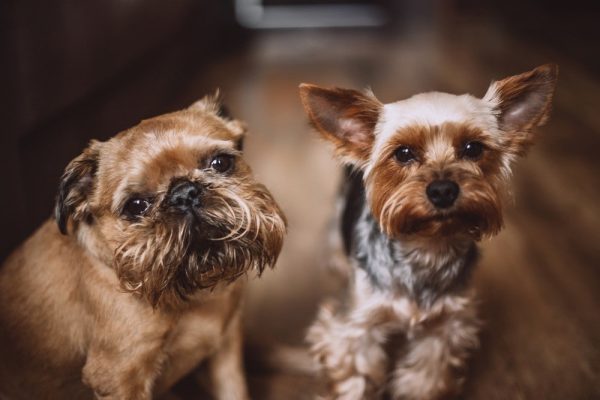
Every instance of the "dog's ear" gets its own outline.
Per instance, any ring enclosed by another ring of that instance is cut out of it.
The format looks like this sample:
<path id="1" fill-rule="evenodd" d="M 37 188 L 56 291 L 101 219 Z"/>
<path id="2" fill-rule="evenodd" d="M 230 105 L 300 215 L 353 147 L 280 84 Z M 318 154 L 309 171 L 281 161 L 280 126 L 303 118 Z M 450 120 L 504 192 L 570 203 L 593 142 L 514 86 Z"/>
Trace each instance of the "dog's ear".
<path id="1" fill-rule="evenodd" d="M 483 99 L 493 103 L 498 116 L 499 128 L 508 134 L 511 142 L 510 146 L 514 152 L 520 153 L 527 149 L 533 139 L 533 129 L 544 124 L 549 116 L 558 74 L 558 66 L 554 64 L 546 64 L 519 75 L 512 76 L 492 83 Z"/>
<path id="2" fill-rule="evenodd" d="M 68 222 L 70 218 L 74 221 L 80 221 L 86 219 L 89 215 L 88 197 L 92 190 L 96 173 L 98 166 L 98 162 L 100 142 L 92 141 L 90 145 L 78 156 L 69 163 L 64 172 L 60 180 L 54 213 L 59 229 L 62 234 L 67 234 Z"/>
<path id="3" fill-rule="evenodd" d="M 244 143 L 244 139 L 247 132 L 247 128 L 245 124 L 233 118 L 227 106 L 222 103 L 221 95 L 219 89 L 217 89 L 214 94 L 206 96 L 192 104 L 188 109 L 214 113 L 224 121 L 228 129 L 235 135 L 236 149 L 242 151 Z"/>
<path id="4" fill-rule="evenodd" d="M 240 151 L 244 151 L 244 142 L 247 131 L 247 127 L 243 122 L 236 120 L 230 120 L 227 125 L 230 130 L 236 135 L 235 140 L 235 148 Z"/>
<path id="5" fill-rule="evenodd" d="M 359 166 L 367 162 L 370 155 L 375 135 L 374 131 L 383 105 L 371 94 L 348 89 L 333 88 L 329 89 L 309 84 L 300 84 L 300 96 L 311 123 L 323 137 L 334 144 L 336 151 L 345 161 Z"/>
<path id="6" fill-rule="evenodd" d="M 200 111 L 211 112 L 221 116 L 220 114 L 222 110 L 221 101 L 221 94 L 219 89 L 216 89 L 214 93 L 207 95 L 191 104 L 187 109 Z"/>

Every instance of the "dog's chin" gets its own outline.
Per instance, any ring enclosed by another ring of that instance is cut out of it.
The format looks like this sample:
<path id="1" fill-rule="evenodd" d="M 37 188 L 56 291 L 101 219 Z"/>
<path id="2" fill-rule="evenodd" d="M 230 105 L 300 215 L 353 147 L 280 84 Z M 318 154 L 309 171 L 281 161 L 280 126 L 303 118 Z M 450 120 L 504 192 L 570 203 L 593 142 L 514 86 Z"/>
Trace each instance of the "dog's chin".
<path id="1" fill-rule="evenodd" d="M 283 223 L 270 225 L 265 223 L 248 226 L 244 229 L 228 226 L 226 221 L 208 221 L 205 216 L 190 214 L 179 218 L 176 223 L 171 219 L 169 223 L 140 226 L 136 232 L 117 249 L 114 260 L 114 266 L 122 286 L 126 291 L 134 293 L 145 299 L 154 307 L 161 305 L 179 306 L 186 302 L 193 294 L 200 290 L 210 290 L 221 284 L 226 285 L 243 276 L 250 271 L 255 271 L 259 274 L 266 268 L 274 265 L 282 245 L 284 229 Z"/>
<path id="2" fill-rule="evenodd" d="M 482 237 L 491 236 L 497 233 L 501 226 L 501 222 L 494 218 L 489 218 L 489 216 L 471 212 L 457 210 L 448 212 L 438 212 L 425 216 L 407 216 L 405 220 L 400 222 L 398 231 L 402 235 L 423 237 L 426 238 L 447 238 L 457 236 L 466 236 L 479 241 Z"/>
<path id="3" fill-rule="evenodd" d="M 230 283 L 252 270 L 256 270 L 260 273 L 268 262 L 267 257 L 257 246 L 250 246 L 243 238 L 231 239 L 219 239 L 219 230 L 213 227 L 211 236 L 205 236 L 207 230 L 202 230 L 201 233 L 191 237 L 187 253 L 179 269 L 185 272 L 178 280 L 178 284 L 184 287 L 190 286 L 188 292 L 197 289 L 210 289 L 222 283 Z"/>

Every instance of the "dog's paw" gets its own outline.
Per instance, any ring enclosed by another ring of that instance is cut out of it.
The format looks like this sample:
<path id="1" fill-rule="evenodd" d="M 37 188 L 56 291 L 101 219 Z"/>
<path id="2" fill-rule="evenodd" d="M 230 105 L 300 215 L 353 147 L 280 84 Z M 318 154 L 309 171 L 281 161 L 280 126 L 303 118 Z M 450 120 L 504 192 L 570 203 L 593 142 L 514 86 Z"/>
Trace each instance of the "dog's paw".
<path id="1" fill-rule="evenodd" d="M 392 398 L 396 400 L 446 400 L 455 398 L 459 391 L 463 380 L 457 377 L 447 376 L 441 376 L 432 372 L 431 370 L 424 368 L 403 368 L 395 371 L 391 384 L 391 388 Z"/>

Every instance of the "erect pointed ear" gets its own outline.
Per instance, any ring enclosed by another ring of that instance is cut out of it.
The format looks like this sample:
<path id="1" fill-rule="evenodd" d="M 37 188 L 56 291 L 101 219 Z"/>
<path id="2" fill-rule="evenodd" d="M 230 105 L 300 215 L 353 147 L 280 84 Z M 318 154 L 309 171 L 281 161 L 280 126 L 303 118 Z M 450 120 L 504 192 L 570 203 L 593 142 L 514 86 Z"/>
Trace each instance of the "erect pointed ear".
<path id="1" fill-rule="evenodd" d="M 216 89 L 214 93 L 205 96 L 191 104 L 187 109 L 202 111 L 211 112 L 219 114 L 221 105 L 221 94 L 219 89 Z"/>
<path id="2" fill-rule="evenodd" d="M 100 142 L 92 141 L 88 147 L 78 156 L 69 163 L 64 172 L 60 180 L 54 213 L 60 232 L 67 235 L 69 219 L 75 222 L 85 220 L 90 214 L 88 202 L 88 198 L 92 190 L 98 165 L 99 150 Z"/>
<path id="3" fill-rule="evenodd" d="M 227 106 L 222 103 L 221 94 L 219 88 L 212 94 L 206 96 L 192 104 L 189 108 L 191 110 L 197 110 L 216 114 L 220 118 L 221 118 L 229 130 L 235 135 L 236 149 L 242 151 L 243 149 L 244 139 L 247 132 L 247 126 L 242 122 L 233 118 Z"/>
<path id="4" fill-rule="evenodd" d="M 499 128 L 509 134 L 514 141 L 515 149 L 518 153 L 526 149 L 531 143 L 533 138 L 532 129 L 545 123 L 549 116 L 558 74 L 558 66 L 554 64 L 546 64 L 525 73 L 509 77 L 492 83 L 483 99 L 494 104 L 498 115 Z"/>
<path id="5" fill-rule="evenodd" d="M 334 144 L 337 152 L 345 161 L 359 166 L 367 162 L 374 142 L 374 132 L 383 104 L 376 99 L 372 93 L 363 93 L 355 90 L 336 88 L 329 89 L 309 84 L 300 84 L 300 95 L 302 102 L 312 124 L 323 137 Z"/>

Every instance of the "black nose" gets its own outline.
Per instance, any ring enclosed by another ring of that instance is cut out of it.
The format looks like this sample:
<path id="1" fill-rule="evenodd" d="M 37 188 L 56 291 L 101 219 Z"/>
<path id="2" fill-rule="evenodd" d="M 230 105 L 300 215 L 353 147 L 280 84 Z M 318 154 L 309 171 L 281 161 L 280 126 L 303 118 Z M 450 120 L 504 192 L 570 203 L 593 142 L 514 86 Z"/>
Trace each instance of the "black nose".
<path id="1" fill-rule="evenodd" d="M 189 210 L 200 206 L 200 201 L 201 189 L 198 184 L 187 180 L 181 180 L 172 184 L 167 197 L 167 204 L 170 209 L 181 212 L 185 212 Z"/>
<path id="2" fill-rule="evenodd" d="M 451 206 L 455 201 L 459 193 L 459 186 L 455 182 L 448 180 L 437 180 L 432 182 L 428 185 L 426 189 L 426 193 L 429 199 L 434 206 L 438 208 L 447 208 Z"/>

